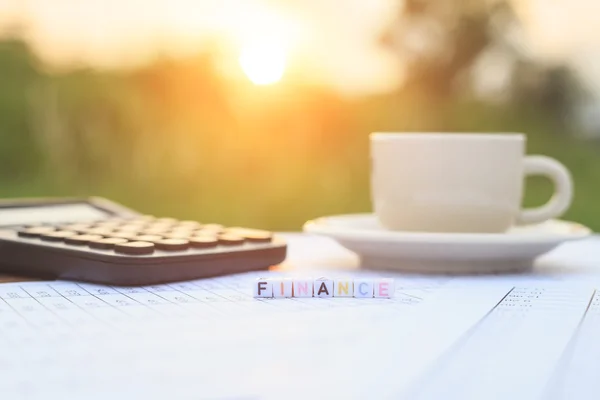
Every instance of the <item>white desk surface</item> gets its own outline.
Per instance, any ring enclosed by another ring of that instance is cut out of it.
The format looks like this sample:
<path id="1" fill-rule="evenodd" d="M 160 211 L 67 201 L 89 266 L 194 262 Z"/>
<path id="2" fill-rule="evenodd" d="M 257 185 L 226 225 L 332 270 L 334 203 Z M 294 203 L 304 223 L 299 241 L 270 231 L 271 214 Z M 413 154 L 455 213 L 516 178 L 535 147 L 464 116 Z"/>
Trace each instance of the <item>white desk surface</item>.
<path id="1" fill-rule="evenodd" d="M 0 394 L 7 399 L 305 399 L 551 399 L 597 399 L 600 387 L 597 375 L 600 370 L 600 299 L 595 289 L 600 285 L 600 240 L 596 237 L 563 246 L 540 259 L 531 274 L 470 277 L 396 275 L 396 293 L 393 299 L 284 299 L 262 300 L 252 298 L 250 284 L 262 272 L 142 288 L 121 288 L 64 282 L 21 282 L 0 284 Z M 325 274 L 362 275 L 355 256 L 328 239 L 289 233 L 289 257 L 283 269 L 266 275 Z"/>

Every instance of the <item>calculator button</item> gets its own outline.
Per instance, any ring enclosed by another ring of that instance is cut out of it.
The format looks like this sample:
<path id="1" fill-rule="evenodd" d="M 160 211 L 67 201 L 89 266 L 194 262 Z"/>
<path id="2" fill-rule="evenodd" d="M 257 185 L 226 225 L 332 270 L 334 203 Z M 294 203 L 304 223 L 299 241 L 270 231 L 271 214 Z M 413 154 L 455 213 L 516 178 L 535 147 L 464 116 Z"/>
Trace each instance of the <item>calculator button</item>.
<path id="1" fill-rule="evenodd" d="M 153 254 L 155 247 L 153 243 L 142 241 L 132 241 L 134 242 L 129 242 L 117 244 L 116 243 L 114 248 L 116 252 L 132 255 L 140 255 Z"/>
<path id="2" fill-rule="evenodd" d="M 157 248 L 161 250 L 170 251 L 179 251 L 188 249 L 190 244 L 188 240 L 171 238 L 170 239 L 166 239 L 159 241 L 155 243 Z"/>
<path id="3" fill-rule="evenodd" d="M 173 225 L 177 223 L 178 222 L 176 219 L 172 218 L 158 218 L 154 220 L 155 222 L 169 224 Z"/>
<path id="4" fill-rule="evenodd" d="M 164 239 L 164 237 L 159 235 L 140 235 L 136 237 L 135 240 L 139 241 L 156 242 Z"/>
<path id="5" fill-rule="evenodd" d="M 211 230 L 222 230 L 226 227 L 220 224 L 210 223 L 209 224 L 205 224 L 201 227 L 204 229 Z"/>
<path id="6" fill-rule="evenodd" d="M 80 235 L 72 236 L 65 238 L 65 243 L 73 245 L 84 245 L 92 241 L 100 240 L 102 239 L 102 235 L 87 234 L 84 234 Z"/>
<path id="7" fill-rule="evenodd" d="M 137 236 L 138 235 L 134 232 L 129 232 L 115 231 L 117 232 L 113 232 L 106 236 L 116 238 L 121 238 L 131 240 L 135 240 Z"/>
<path id="8" fill-rule="evenodd" d="M 242 237 L 237 235 L 231 234 L 222 234 L 218 236 L 218 238 L 219 244 L 226 245 L 240 245 L 244 243 L 245 239 Z"/>
<path id="9" fill-rule="evenodd" d="M 272 233 L 268 231 L 253 229 L 243 228 L 239 228 L 231 228 L 227 229 L 227 233 L 230 233 L 239 236 L 244 237 L 247 241 L 252 242 L 258 243 L 263 242 L 270 242 L 272 239 Z"/>
<path id="10" fill-rule="evenodd" d="M 26 230 L 28 229 L 20 229 L 17 231 L 17 235 L 20 237 L 29 238 L 34 238 L 40 235 L 38 234 L 30 233 Z"/>
<path id="11" fill-rule="evenodd" d="M 67 230 L 76 231 L 80 231 L 88 229 L 89 229 L 93 226 L 91 224 L 77 223 L 75 224 L 69 224 L 62 226 L 62 229 Z"/>
<path id="12" fill-rule="evenodd" d="M 249 242 L 258 243 L 266 243 L 271 242 L 273 237 L 272 233 L 268 232 L 261 233 L 257 232 L 255 233 L 248 233 L 243 235 L 245 239 Z"/>
<path id="13" fill-rule="evenodd" d="M 77 233 L 73 231 L 59 230 L 61 231 L 57 231 L 51 232 L 41 235 L 41 239 L 45 241 L 52 241 L 57 242 L 62 241 L 66 238 L 71 236 L 75 236 L 78 234 Z"/>
<path id="14" fill-rule="evenodd" d="M 98 228 L 93 228 L 85 230 L 85 234 L 99 235 L 104 236 L 108 236 L 112 234 L 113 233 L 113 229 L 109 228 L 97 227 Z"/>
<path id="15" fill-rule="evenodd" d="M 43 226 L 36 226 L 38 227 L 34 227 L 19 231 L 18 235 L 24 237 L 37 237 L 43 234 L 46 234 L 57 230 L 53 227 Z"/>
<path id="16" fill-rule="evenodd" d="M 98 222 L 99 223 L 110 223 L 123 224 L 127 223 L 131 219 L 120 217 L 115 217 L 111 218 L 107 218 L 103 220 Z"/>
<path id="17" fill-rule="evenodd" d="M 17 234 L 19 237 L 28 238 L 35 238 L 41 235 L 40 234 L 40 233 L 30 231 L 31 228 L 26 228 L 28 229 L 19 229 L 17 230 Z"/>
<path id="18" fill-rule="evenodd" d="M 144 225 L 136 224 L 126 224 L 128 225 L 123 225 L 118 228 L 120 230 L 118 231 L 127 232 L 138 232 L 143 230 L 144 229 Z"/>
<path id="19" fill-rule="evenodd" d="M 220 234 L 218 233 L 213 231 L 209 231 L 197 230 L 198 231 L 194 231 L 190 237 L 210 237 L 215 238 Z"/>
<path id="20" fill-rule="evenodd" d="M 201 227 L 202 226 L 199 222 L 195 221 L 187 220 L 183 220 L 185 221 L 179 221 L 177 225 L 178 228 L 184 228 L 197 229 Z"/>
<path id="21" fill-rule="evenodd" d="M 243 232 L 249 230 L 248 228 L 240 227 L 228 227 L 224 230 L 228 233 L 236 234 L 239 232 Z"/>
<path id="22" fill-rule="evenodd" d="M 220 232 L 224 230 L 224 226 L 219 224 L 204 224 L 201 229 L 205 231 L 207 231 Z"/>
<path id="23" fill-rule="evenodd" d="M 166 238 L 173 239 L 186 239 L 192 236 L 192 231 L 175 231 L 168 233 L 164 234 L 165 239 Z"/>
<path id="24" fill-rule="evenodd" d="M 136 216 L 133 221 L 139 221 L 148 222 L 153 221 L 157 218 L 151 215 L 143 215 L 141 216 Z"/>
<path id="25" fill-rule="evenodd" d="M 152 224 L 152 222 L 150 221 L 132 220 L 134 221 L 129 221 L 125 224 L 121 224 L 124 226 L 126 225 L 129 226 L 137 226 L 142 228 L 146 228 Z"/>
<path id="26" fill-rule="evenodd" d="M 146 227 L 148 228 L 146 228 L 139 232 L 139 234 L 159 235 L 169 232 L 170 232 L 170 227 L 150 228 Z"/>
<path id="27" fill-rule="evenodd" d="M 170 232 L 173 233 L 186 233 L 190 234 L 196 230 L 197 228 L 190 226 L 179 226 L 179 225 L 171 228 Z"/>
<path id="28" fill-rule="evenodd" d="M 127 221 L 122 221 L 123 223 L 132 224 L 147 224 L 153 222 L 155 219 L 155 217 L 149 215 L 146 215 L 142 216 L 136 216 L 126 220 Z"/>
<path id="29" fill-rule="evenodd" d="M 194 236 L 188 239 L 188 240 L 190 244 L 193 248 L 206 248 L 215 247 L 217 246 L 219 242 L 216 238 L 217 237 L 205 236 Z"/>
<path id="30" fill-rule="evenodd" d="M 156 222 L 156 221 L 147 225 L 147 228 L 159 228 L 172 229 L 177 224 L 165 222 Z"/>
<path id="31" fill-rule="evenodd" d="M 111 229 L 115 229 L 122 225 L 120 222 L 116 222 L 104 221 L 102 222 L 97 223 L 94 225 L 96 228 Z"/>
<path id="32" fill-rule="evenodd" d="M 79 234 L 94 234 L 93 232 L 91 233 L 88 232 L 92 230 L 93 229 L 95 228 L 89 228 L 85 229 L 78 229 L 73 231 L 75 231 Z"/>
<path id="33" fill-rule="evenodd" d="M 96 249 L 112 249 L 118 244 L 123 244 L 128 242 L 128 239 L 118 238 L 100 238 L 93 240 L 89 240 L 89 247 Z"/>
<path id="34" fill-rule="evenodd" d="M 146 222 L 140 221 L 132 221 L 122 226 L 124 227 L 126 226 L 131 228 L 126 228 L 128 229 L 132 229 L 135 227 L 139 228 L 138 229 L 138 230 L 142 230 L 148 227 L 150 225 Z"/>

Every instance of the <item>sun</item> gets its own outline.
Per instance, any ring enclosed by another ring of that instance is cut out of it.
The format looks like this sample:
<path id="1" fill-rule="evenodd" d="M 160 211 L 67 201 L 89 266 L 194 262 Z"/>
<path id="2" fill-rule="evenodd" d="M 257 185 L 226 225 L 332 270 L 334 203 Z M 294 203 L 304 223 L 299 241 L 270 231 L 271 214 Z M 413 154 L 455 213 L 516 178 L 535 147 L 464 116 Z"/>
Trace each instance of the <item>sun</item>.
<path id="1" fill-rule="evenodd" d="M 239 58 L 239 62 L 242 69 L 246 76 L 256 85 L 269 85 L 278 82 L 282 77 L 285 71 L 286 63 L 286 53 L 284 47 L 276 43 L 267 41 L 261 41 L 243 46 Z"/>

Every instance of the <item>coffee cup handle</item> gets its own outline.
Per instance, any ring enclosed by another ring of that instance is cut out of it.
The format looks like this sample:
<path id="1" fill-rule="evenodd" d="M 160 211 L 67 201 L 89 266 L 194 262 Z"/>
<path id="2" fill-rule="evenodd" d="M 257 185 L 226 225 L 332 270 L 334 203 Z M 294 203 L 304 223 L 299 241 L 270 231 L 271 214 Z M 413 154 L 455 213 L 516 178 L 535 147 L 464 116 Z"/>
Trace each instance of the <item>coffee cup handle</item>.
<path id="1" fill-rule="evenodd" d="M 541 175 L 549 177 L 554 182 L 554 193 L 550 200 L 545 204 L 539 207 L 521 210 L 517 218 L 518 225 L 538 223 L 560 216 L 568 209 L 571 204 L 573 195 L 573 184 L 570 172 L 563 164 L 552 158 L 545 156 L 534 155 L 525 157 L 524 162 L 524 175 Z"/>

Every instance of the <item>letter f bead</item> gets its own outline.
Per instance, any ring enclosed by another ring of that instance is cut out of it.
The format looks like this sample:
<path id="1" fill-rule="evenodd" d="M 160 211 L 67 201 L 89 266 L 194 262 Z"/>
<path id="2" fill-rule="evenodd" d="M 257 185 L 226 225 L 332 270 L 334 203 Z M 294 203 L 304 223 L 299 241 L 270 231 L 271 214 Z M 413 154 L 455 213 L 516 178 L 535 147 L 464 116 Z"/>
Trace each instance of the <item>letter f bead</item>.
<path id="1" fill-rule="evenodd" d="M 258 298 L 268 298 L 273 297 L 273 288 L 272 283 L 269 279 L 263 278 L 258 278 L 255 282 L 253 289 L 253 297 Z"/>

